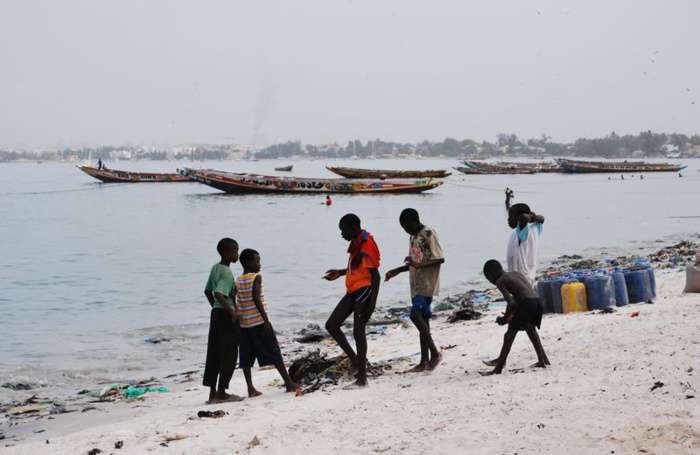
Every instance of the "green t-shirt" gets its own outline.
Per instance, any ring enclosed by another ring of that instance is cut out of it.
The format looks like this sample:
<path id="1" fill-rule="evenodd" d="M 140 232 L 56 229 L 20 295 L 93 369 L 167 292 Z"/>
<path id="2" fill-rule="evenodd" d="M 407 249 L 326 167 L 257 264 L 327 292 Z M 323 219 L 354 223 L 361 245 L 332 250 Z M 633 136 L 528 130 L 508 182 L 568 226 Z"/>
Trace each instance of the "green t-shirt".
<path id="1" fill-rule="evenodd" d="M 216 263 L 212 268 L 204 290 L 214 293 L 219 293 L 224 296 L 231 307 L 234 308 L 234 304 L 233 300 L 230 296 L 232 290 L 235 289 L 235 280 L 229 267 L 220 263 Z M 213 308 L 224 308 L 215 297 L 214 300 Z"/>

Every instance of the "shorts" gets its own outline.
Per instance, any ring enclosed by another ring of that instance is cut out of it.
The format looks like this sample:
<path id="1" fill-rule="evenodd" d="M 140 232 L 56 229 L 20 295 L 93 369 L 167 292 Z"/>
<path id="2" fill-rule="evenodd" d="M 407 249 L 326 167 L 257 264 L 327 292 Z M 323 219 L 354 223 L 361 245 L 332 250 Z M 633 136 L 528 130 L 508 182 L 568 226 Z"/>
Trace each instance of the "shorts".
<path id="1" fill-rule="evenodd" d="M 240 368 L 252 368 L 257 358 L 259 367 L 270 365 L 276 365 L 283 364 L 283 360 L 278 342 L 273 329 L 265 332 L 263 324 L 258 326 L 243 328 L 240 329 L 239 350 Z"/>
<path id="2" fill-rule="evenodd" d="M 428 297 L 420 295 L 417 295 L 412 298 L 411 316 L 416 313 L 420 313 L 423 319 L 431 319 L 432 315 L 431 309 L 432 297 Z"/>
<path id="3" fill-rule="evenodd" d="M 368 302 L 371 295 L 371 286 L 366 286 L 355 291 L 347 294 L 352 300 L 354 304 L 355 310 L 363 309 L 365 304 Z"/>
<path id="4" fill-rule="evenodd" d="M 529 299 L 524 299 L 518 303 L 517 308 L 507 329 L 516 331 L 521 330 L 526 330 L 535 326 L 539 329 L 541 325 L 542 316 L 543 314 L 542 305 L 539 298 L 527 298 Z"/>

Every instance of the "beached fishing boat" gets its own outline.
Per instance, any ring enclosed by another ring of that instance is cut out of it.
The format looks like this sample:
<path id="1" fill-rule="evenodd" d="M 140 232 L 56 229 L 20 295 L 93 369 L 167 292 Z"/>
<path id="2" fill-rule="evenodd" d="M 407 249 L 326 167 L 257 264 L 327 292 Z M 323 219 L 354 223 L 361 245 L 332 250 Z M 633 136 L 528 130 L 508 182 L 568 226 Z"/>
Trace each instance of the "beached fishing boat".
<path id="1" fill-rule="evenodd" d="M 418 178 L 442 178 L 452 175 L 447 170 L 427 170 L 423 171 L 417 170 L 386 170 L 364 169 L 342 167 L 326 166 L 328 170 L 334 173 L 347 178 L 364 179 L 395 179 Z"/>
<path id="2" fill-rule="evenodd" d="M 667 163 L 648 163 L 641 161 L 585 161 L 560 158 L 555 161 L 568 173 L 618 173 L 641 172 L 677 172 L 687 167 L 685 166 Z"/>
<path id="3" fill-rule="evenodd" d="M 436 188 L 444 183 L 439 180 L 426 179 L 410 181 L 392 181 L 380 180 L 305 178 L 299 178 L 261 175 L 245 173 L 235 173 L 209 169 L 197 169 L 185 168 L 180 171 L 183 176 L 198 182 L 228 193 L 294 193 L 303 194 L 336 193 L 361 194 L 368 193 L 418 193 Z"/>
<path id="4" fill-rule="evenodd" d="M 162 183 L 185 182 L 191 181 L 190 179 L 178 173 L 153 173 L 137 172 L 118 170 L 104 168 L 100 169 L 92 166 L 82 166 L 78 165 L 77 167 L 88 175 L 106 183 L 133 183 L 158 182 Z"/>
<path id="5" fill-rule="evenodd" d="M 277 171 L 288 172 L 292 171 L 293 167 L 293 165 L 287 165 L 289 166 L 275 167 L 274 170 Z"/>

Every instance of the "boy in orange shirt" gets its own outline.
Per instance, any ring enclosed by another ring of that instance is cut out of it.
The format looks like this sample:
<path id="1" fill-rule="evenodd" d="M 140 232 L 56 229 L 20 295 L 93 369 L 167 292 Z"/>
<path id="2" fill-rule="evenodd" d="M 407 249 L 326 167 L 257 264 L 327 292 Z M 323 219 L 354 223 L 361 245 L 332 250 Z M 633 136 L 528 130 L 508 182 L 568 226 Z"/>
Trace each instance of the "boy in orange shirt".
<path id="1" fill-rule="evenodd" d="M 365 331 L 366 324 L 374 311 L 381 278 L 378 269 L 380 262 L 380 253 L 377 245 L 370 233 L 362 229 L 360 218 L 353 214 L 345 214 L 338 223 L 342 238 L 350 242 L 348 250 L 349 256 L 347 267 L 343 269 L 334 269 L 328 270 L 323 278 L 332 281 L 344 275 L 347 289 L 345 296 L 341 299 L 327 321 L 325 327 L 357 369 L 357 380 L 350 388 L 366 387 L 367 383 L 366 367 L 367 343 Z M 357 353 L 353 350 L 341 329 L 342 323 L 352 314 L 354 314 L 353 329 Z"/>

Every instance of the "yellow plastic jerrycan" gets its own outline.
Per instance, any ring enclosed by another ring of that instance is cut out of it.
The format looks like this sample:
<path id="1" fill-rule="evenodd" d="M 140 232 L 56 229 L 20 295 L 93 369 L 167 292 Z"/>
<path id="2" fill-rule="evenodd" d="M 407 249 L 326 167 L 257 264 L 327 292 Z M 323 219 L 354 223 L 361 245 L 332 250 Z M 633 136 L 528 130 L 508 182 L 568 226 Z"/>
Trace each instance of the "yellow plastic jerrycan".
<path id="1" fill-rule="evenodd" d="M 579 282 L 565 283 L 561 289 L 562 304 L 564 313 L 588 311 L 586 289 L 584 284 Z"/>

